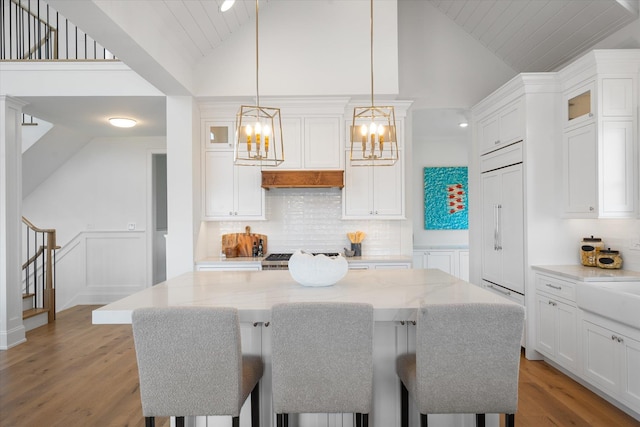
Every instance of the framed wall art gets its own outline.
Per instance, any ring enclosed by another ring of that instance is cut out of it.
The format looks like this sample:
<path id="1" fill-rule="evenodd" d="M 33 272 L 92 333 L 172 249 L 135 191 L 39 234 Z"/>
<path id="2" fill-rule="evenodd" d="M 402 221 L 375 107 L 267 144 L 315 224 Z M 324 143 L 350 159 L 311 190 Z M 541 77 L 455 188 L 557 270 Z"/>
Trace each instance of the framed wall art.
<path id="1" fill-rule="evenodd" d="M 425 167 L 423 176 L 424 192 L 424 215 L 425 219 L 424 226 L 425 230 L 461 230 L 468 229 L 468 167 Z"/>

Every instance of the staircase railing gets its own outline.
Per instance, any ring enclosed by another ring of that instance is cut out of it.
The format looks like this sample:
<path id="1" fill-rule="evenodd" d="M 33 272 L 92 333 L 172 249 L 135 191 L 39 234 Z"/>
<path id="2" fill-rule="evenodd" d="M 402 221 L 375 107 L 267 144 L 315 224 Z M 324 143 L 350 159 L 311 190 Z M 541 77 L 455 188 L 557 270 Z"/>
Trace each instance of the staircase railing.
<path id="1" fill-rule="evenodd" d="M 55 318 L 55 251 L 60 248 L 56 243 L 56 229 L 42 229 L 34 225 L 23 216 L 22 221 L 25 226 L 24 240 L 25 238 L 26 260 L 22 265 L 24 282 L 23 295 L 32 299 L 31 311 L 36 314 L 43 312 L 48 312 L 48 322 L 53 322 Z"/>
<path id="2" fill-rule="evenodd" d="M 41 0 L 0 0 L 0 60 L 117 60 L 111 53 L 48 5 Z"/>

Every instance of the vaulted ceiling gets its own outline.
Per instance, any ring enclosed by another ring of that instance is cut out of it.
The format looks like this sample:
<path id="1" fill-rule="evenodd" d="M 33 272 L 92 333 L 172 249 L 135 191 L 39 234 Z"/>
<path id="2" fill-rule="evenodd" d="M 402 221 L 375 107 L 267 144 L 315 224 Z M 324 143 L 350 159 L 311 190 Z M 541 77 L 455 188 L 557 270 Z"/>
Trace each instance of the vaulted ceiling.
<path id="1" fill-rule="evenodd" d="M 587 50 L 599 41 L 638 18 L 638 0 L 428 0 L 442 13 L 518 72 L 537 72 L 552 71 Z M 224 13 L 219 10 L 222 0 L 153 0 L 154 10 L 165 25 L 163 30 L 171 34 L 176 42 L 194 59 L 208 55 L 241 26 L 253 21 L 255 14 L 255 0 L 237 0 L 232 9 Z M 270 2 L 291 0 L 260 0 L 260 8 L 268 8 Z M 424 0 L 398 0 L 402 2 Z M 327 1 L 348 1 L 344 0 L 322 0 Z"/>

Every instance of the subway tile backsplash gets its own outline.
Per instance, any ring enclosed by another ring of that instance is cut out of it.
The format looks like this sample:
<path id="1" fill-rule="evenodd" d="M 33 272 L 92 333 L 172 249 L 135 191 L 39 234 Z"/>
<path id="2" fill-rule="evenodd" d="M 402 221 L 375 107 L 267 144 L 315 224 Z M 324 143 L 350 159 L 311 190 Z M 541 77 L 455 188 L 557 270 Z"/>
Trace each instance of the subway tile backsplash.
<path id="1" fill-rule="evenodd" d="M 208 224 L 207 239 L 214 244 L 207 245 L 211 250 L 210 256 L 218 255 L 220 251 L 220 238 L 222 234 L 243 232 L 246 225 L 251 227 L 252 232 L 268 235 L 268 252 L 290 252 L 296 249 L 318 252 L 340 252 L 350 244 L 346 233 L 359 230 L 367 233 L 362 245 L 363 255 L 402 255 L 402 228 L 405 221 L 391 220 L 342 220 L 342 194 L 340 189 L 272 189 L 266 192 L 266 213 L 267 221 L 231 221 Z"/>

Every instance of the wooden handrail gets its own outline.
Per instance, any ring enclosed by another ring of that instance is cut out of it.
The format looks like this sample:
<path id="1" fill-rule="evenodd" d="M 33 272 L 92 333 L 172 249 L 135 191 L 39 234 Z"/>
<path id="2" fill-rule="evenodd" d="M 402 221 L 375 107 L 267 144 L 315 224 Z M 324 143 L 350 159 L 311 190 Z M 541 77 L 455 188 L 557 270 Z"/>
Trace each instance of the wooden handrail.
<path id="1" fill-rule="evenodd" d="M 60 247 L 56 245 L 56 229 L 44 229 L 36 226 L 24 217 L 22 217 L 22 222 L 31 230 L 37 233 L 43 233 L 43 241 L 45 233 L 47 236 L 46 243 L 38 248 L 33 255 L 22 266 L 23 270 L 26 270 L 30 264 L 35 263 L 38 257 L 44 254 L 45 258 L 44 263 L 42 267 L 44 272 L 44 282 L 42 300 L 42 307 L 48 311 L 48 321 L 52 323 L 55 319 L 55 289 L 53 271 L 54 267 L 53 262 L 53 252 Z M 37 290 L 37 271 L 34 271 L 34 276 L 36 279 L 34 285 Z"/>
<path id="2" fill-rule="evenodd" d="M 39 228 L 34 225 L 27 219 L 23 216 L 22 218 L 22 222 L 26 224 L 28 227 L 37 232 L 41 232 L 48 233 L 52 232 L 54 233 L 57 231 L 54 229 L 43 229 Z"/>

